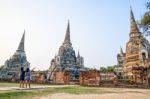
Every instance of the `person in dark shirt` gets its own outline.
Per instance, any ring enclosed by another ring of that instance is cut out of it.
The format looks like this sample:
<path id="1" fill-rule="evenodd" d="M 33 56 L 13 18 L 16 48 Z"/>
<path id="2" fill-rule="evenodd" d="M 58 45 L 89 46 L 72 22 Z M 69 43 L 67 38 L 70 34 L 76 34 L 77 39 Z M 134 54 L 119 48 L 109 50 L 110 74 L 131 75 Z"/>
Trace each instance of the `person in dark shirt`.
<path id="1" fill-rule="evenodd" d="M 21 67 L 20 74 L 20 88 L 24 88 L 25 78 L 25 72 L 23 67 Z"/>

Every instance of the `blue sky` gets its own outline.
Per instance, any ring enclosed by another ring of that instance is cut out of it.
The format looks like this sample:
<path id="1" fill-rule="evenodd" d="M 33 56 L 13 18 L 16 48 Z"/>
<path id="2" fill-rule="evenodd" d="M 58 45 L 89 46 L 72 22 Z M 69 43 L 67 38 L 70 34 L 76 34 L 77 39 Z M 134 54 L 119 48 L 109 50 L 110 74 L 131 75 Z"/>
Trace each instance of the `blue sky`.
<path id="1" fill-rule="evenodd" d="M 131 4 L 136 20 L 140 19 L 146 10 L 145 3 L 150 0 L 1 0 L 0 3 L 0 65 L 3 65 L 6 59 L 9 59 L 13 54 L 17 48 L 24 30 L 26 30 L 25 47 L 27 58 L 31 64 L 31 68 L 35 67 L 37 69 L 48 69 L 50 64 L 51 59 L 54 57 L 58 50 L 64 39 L 68 19 L 70 20 L 71 38 L 74 50 L 77 52 L 79 50 L 81 55 L 85 58 L 85 67 L 92 67 L 98 68 L 101 66 L 108 66 L 117 64 L 116 54 L 120 51 L 120 47 L 121 45 L 125 51 L 125 45 L 128 40 L 129 36 L 130 25 L 129 10 Z"/>

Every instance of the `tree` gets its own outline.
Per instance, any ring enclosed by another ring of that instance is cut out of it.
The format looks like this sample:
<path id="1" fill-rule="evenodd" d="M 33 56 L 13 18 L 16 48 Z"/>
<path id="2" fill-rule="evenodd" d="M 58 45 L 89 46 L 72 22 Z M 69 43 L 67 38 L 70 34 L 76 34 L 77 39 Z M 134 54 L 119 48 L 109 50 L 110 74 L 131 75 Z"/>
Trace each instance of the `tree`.
<path id="1" fill-rule="evenodd" d="M 100 67 L 100 72 L 105 72 L 106 70 L 106 68 L 104 67 Z"/>
<path id="2" fill-rule="evenodd" d="M 104 66 L 100 67 L 100 72 L 114 72 L 114 66 L 112 66 L 102 67 Z"/>
<path id="3" fill-rule="evenodd" d="M 112 66 L 108 66 L 107 69 L 108 72 L 114 72 L 114 67 Z"/>
<path id="4" fill-rule="evenodd" d="M 146 12 L 145 13 L 140 21 L 139 26 L 140 24 L 140 28 L 144 31 L 142 32 L 147 36 L 149 36 L 150 34 L 150 2 L 147 2 L 146 4 L 146 8 L 149 10 Z"/>

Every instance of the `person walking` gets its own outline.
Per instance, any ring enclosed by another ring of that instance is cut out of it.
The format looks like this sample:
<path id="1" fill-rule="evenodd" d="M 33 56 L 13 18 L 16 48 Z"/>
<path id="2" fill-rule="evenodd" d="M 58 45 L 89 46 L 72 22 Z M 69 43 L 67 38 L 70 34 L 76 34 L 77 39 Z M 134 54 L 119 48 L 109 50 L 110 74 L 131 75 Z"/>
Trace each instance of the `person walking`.
<path id="1" fill-rule="evenodd" d="M 27 87 L 31 88 L 30 85 L 30 72 L 29 68 L 27 68 L 25 73 L 25 77 L 26 83 L 25 81 L 26 85 L 26 89 Z"/>
<path id="2" fill-rule="evenodd" d="M 25 78 L 25 72 L 23 67 L 21 67 L 20 74 L 20 86 L 18 87 L 23 88 L 24 88 Z"/>

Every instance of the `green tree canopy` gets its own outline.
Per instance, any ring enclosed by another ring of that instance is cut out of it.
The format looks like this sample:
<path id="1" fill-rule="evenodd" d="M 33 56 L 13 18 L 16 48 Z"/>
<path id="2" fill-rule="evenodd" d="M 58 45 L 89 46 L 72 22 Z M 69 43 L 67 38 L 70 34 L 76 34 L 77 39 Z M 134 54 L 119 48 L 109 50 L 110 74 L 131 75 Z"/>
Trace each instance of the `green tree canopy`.
<path id="1" fill-rule="evenodd" d="M 106 68 L 102 66 L 101 68 L 100 66 L 100 72 L 106 72 Z"/>
<path id="2" fill-rule="evenodd" d="M 108 66 L 107 69 L 108 72 L 113 72 L 114 71 L 114 67 L 112 66 Z"/>
<path id="3" fill-rule="evenodd" d="M 114 66 L 109 66 L 105 67 L 101 66 L 100 68 L 100 72 L 114 72 Z"/>
<path id="4" fill-rule="evenodd" d="M 145 13 L 140 21 L 140 24 L 139 24 L 142 29 L 144 34 L 147 36 L 149 36 L 150 34 L 150 2 L 147 2 L 146 4 L 146 8 L 149 10 L 146 12 Z"/>

